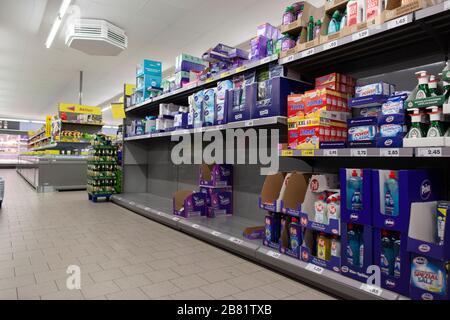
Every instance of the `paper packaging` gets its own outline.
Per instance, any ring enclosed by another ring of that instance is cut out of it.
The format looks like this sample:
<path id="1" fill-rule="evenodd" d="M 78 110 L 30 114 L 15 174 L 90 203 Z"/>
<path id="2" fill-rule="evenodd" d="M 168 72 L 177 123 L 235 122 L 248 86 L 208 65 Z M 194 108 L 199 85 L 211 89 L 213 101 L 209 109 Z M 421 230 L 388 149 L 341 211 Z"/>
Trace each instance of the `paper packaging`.
<path id="1" fill-rule="evenodd" d="M 233 174 L 232 165 L 227 165 L 223 164 L 221 165 L 217 164 L 213 165 L 202 164 L 200 167 L 199 178 L 199 185 L 202 186 L 219 187 L 223 187 L 232 186 L 233 180 Z"/>
<path id="2" fill-rule="evenodd" d="M 260 226 L 256 227 L 249 227 L 244 229 L 243 234 L 244 238 L 251 240 L 256 240 L 263 239 L 264 237 L 265 231 L 265 227 L 263 226 Z"/>
<path id="3" fill-rule="evenodd" d="M 280 172 L 273 175 L 266 176 L 259 198 L 259 207 L 262 209 L 274 212 L 281 212 L 281 207 L 279 202 L 280 192 L 282 188 L 285 179 L 286 173 Z"/>
<path id="4" fill-rule="evenodd" d="M 210 218 L 214 218 L 218 216 L 229 215 L 233 214 L 233 194 L 231 190 L 223 190 L 219 191 L 214 189 L 210 194 L 210 206 L 208 207 L 207 216 Z"/>
<path id="5" fill-rule="evenodd" d="M 424 254 L 412 254 L 411 265 L 411 277 L 410 296 L 412 299 L 431 300 L 449 300 L 449 291 L 450 281 L 448 276 L 449 270 L 449 261 L 441 261 L 431 258 Z"/>
<path id="6" fill-rule="evenodd" d="M 322 109 L 329 111 L 335 111 L 348 112 L 348 99 L 347 95 L 333 90 L 327 89 L 322 89 L 318 90 L 313 90 L 305 92 L 305 98 L 304 96 L 305 104 L 305 115 L 316 111 Z"/>
<path id="7" fill-rule="evenodd" d="M 305 114 L 306 95 L 302 94 L 294 94 L 288 96 L 288 117 L 290 118 L 296 116 L 300 116 Z"/>
<path id="8" fill-rule="evenodd" d="M 354 86 L 356 82 L 355 79 L 349 76 L 337 73 L 333 73 L 319 77 L 315 79 L 315 83 L 316 87 L 326 85 L 332 83 L 336 84 L 337 83 L 341 83 L 345 85 L 352 86 Z"/>
<path id="9" fill-rule="evenodd" d="M 392 85 L 387 83 L 381 82 L 377 82 L 379 83 L 375 83 L 362 86 L 356 86 L 355 91 L 355 98 L 365 97 L 375 95 L 380 95 L 389 96 L 395 93 L 395 87 Z"/>
<path id="10" fill-rule="evenodd" d="M 231 192 L 232 192 L 232 187 L 210 187 L 200 186 L 200 192 L 205 194 L 206 196 L 206 202 L 207 206 L 211 206 L 211 198 L 214 193 Z"/>
<path id="11" fill-rule="evenodd" d="M 203 102 L 203 109 L 202 107 L 203 114 L 202 118 L 203 118 L 203 127 L 215 125 L 214 124 L 215 119 L 216 101 L 216 94 L 215 89 L 208 89 L 204 91 Z"/>
<path id="12" fill-rule="evenodd" d="M 203 193 L 195 192 L 188 190 L 180 190 L 174 194 L 173 199 L 173 211 L 174 215 L 180 216 L 186 218 L 194 217 L 199 216 L 206 216 L 206 197 Z"/>
<path id="13" fill-rule="evenodd" d="M 295 171 L 287 175 L 283 184 L 285 187 L 284 192 L 280 193 L 279 199 L 281 211 L 284 213 L 296 216 L 300 216 L 299 215 L 301 211 L 301 207 L 305 199 L 306 194 L 308 189 L 309 182 L 312 176 L 312 173 L 303 173 Z"/>
<path id="14" fill-rule="evenodd" d="M 203 126 L 203 108 L 204 92 L 203 90 L 194 94 L 193 99 L 193 111 L 194 117 L 193 122 L 194 128 L 199 128 Z"/>

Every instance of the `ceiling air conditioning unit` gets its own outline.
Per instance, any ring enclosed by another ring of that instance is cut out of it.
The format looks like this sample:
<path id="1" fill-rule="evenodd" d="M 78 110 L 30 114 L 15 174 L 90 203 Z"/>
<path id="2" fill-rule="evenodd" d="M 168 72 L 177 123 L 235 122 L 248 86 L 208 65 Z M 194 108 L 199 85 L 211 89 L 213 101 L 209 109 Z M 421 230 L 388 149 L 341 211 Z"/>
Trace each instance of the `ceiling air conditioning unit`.
<path id="1" fill-rule="evenodd" d="M 67 24 L 66 35 L 66 45 L 71 48 L 75 49 L 90 55 L 101 56 L 116 56 L 126 49 L 128 44 L 128 40 L 124 30 L 104 20 L 88 19 L 74 19 Z"/>

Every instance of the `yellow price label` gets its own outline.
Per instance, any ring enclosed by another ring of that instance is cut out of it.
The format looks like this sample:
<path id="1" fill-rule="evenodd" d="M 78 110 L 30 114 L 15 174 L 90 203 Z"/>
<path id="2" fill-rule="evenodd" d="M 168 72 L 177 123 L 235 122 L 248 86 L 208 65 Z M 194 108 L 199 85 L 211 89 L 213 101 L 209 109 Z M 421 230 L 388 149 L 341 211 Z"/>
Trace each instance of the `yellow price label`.
<path id="1" fill-rule="evenodd" d="M 282 156 L 285 157 L 293 157 L 294 155 L 294 150 L 282 150 Z"/>
<path id="2" fill-rule="evenodd" d="M 314 150 L 302 150 L 301 153 L 302 157 L 314 157 L 315 153 Z"/>
<path id="3" fill-rule="evenodd" d="M 213 81 L 215 79 L 211 78 L 209 78 L 205 80 L 205 83 L 209 83 Z"/>
<path id="4" fill-rule="evenodd" d="M 248 68 L 245 66 L 240 66 L 242 67 L 238 67 L 236 70 L 237 73 L 240 72 L 244 71 Z"/>
<path id="5" fill-rule="evenodd" d="M 220 78 L 225 78 L 230 76 L 232 74 L 229 72 L 225 72 L 221 74 Z"/>

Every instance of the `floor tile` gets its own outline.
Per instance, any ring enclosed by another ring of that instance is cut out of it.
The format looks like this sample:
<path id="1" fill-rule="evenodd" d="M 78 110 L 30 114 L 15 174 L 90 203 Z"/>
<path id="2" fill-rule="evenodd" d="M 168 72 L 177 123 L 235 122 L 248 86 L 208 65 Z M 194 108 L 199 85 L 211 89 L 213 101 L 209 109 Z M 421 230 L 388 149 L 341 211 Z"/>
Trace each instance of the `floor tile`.
<path id="1" fill-rule="evenodd" d="M 242 291 L 238 288 L 229 284 L 226 282 L 216 282 L 216 283 L 204 286 L 201 287 L 201 291 L 202 290 L 215 299 L 218 299 L 227 296 L 236 294 Z"/>
<path id="2" fill-rule="evenodd" d="M 148 285 L 150 286 L 145 286 L 141 288 L 148 297 L 152 299 L 160 297 L 174 294 L 181 291 L 181 289 L 175 286 L 175 285 L 168 281 L 164 281 L 156 284 Z"/>
<path id="3" fill-rule="evenodd" d="M 150 298 L 144 294 L 142 290 L 135 288 L 136 289 L 131 289 L 111 294 L 110 294 L 106 296 L 108 300 L 147 300 Z"/>
<path id="4" fill-rule="evenodd" d="M 115 283 L 123 290 L 132 289 L 140 287 L 147 285 L 152 284 L 152 281 L 147 277 L 143 274 L 137 274 L 139 275 L 135 275 L 122 278 L 114 280 Z"/>
<path id="5" fill-rule="evenodd" d="M 199 277 L 198 275 L 188 275 L 190 276 L 185 276 L 171 280 L 172 283 L 183 290 L 187 290 L 200 287 L 204 285 L 208 284 L 208 281 Z"/>

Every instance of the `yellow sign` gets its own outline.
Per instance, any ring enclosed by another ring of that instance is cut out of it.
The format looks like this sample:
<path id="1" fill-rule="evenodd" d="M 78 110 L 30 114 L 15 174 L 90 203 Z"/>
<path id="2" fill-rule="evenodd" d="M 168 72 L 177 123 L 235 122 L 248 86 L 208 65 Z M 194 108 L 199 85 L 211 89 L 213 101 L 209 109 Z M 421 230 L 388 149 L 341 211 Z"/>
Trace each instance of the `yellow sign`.
<path id="1" fill-rule="evenodd" d="M 122 119 L 126 118 L 124 107 L 124 104 L 122 103 L 112 103 L 111 106 L 112 115 L 114 119 Z"/>
<path id="2" fill-rule="evenodd" d="M 50 137 L 52 133 L 52 115 L 51 117 L 50 115 L 46 117 L 45 130 L 45 135 L 46 137 Z"/>
<path id="3" fill-rule="evenodd" d="M 59 111 L 61 112 L 74 113 L 83 114 L 102 115 L 102 109 L 99 107 L 87 106 L 83 105 L 60 103 L 59 107 Z"/>
<path id="4" fill-rule="evenodd" d="M 302 157 L 314 157 L 315 155 L 315 151 L 313 150 L 302 150 L 301 153 Z"/>
<path id="5" fill-rule="evenodd" d="M 133 91 L 136 87 L 136 85 L 130 84 L 125 84 L 125 95 L 127 96 L 131 96 L 133 93 Z"/>
<path id="6" fill-rule="evenodd" d="M 282 150 L 282 156 L 285 157 L 290 157 L 294 156 L 294 151 L 292 150 Z"/>

